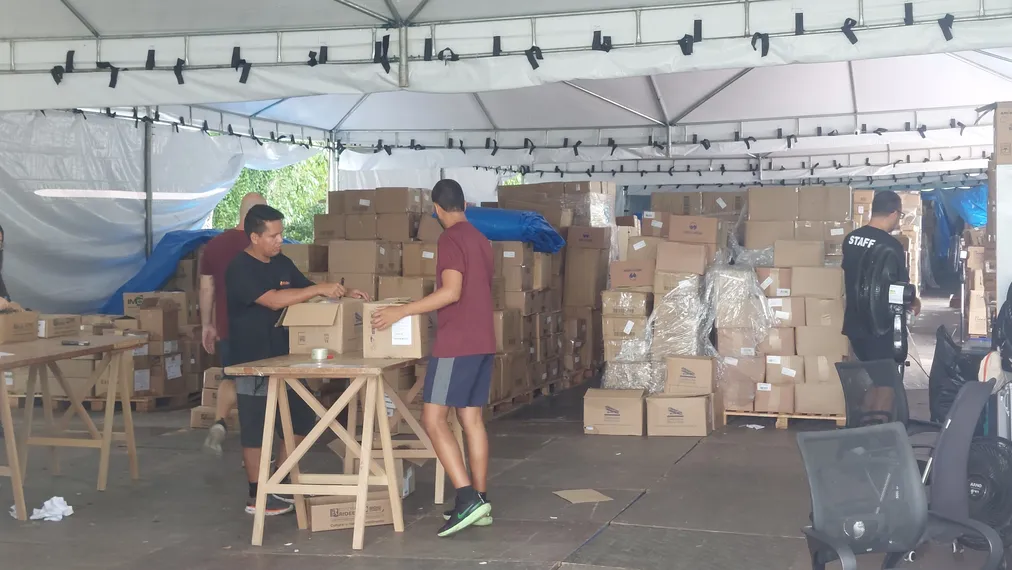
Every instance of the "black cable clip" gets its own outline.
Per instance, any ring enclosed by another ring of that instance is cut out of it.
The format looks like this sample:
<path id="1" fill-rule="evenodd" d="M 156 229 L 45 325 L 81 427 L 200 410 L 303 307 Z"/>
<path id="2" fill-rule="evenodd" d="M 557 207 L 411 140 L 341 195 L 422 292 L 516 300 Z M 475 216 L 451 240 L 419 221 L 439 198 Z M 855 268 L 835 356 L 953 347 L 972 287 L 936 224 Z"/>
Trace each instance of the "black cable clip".
<path id="1" fill-rule="evenodd" d="M 593 31 L 592 50 L 597 51 L 609 52 L 612 48 L 612 36 L 603 36 L 600 30 Z"/>
<path id="2" fill-rule="evenodd" d="M 757 33 L 759 32 L 753 34 L 751 41 L 751 45 L 754 51 L 757 51 L 757 43 L 759 43 L 761 48 L 760 53 L 761 57 L 765 57 L 769 54 L 770 40 L 769 33 Z"/>
<path id="3" fill-rule="evenodd" d="M 376 63 L 381 64 L 386 73 L 390 73 L 391 69 L 389 58 L 389 51 L 390 37 L 389 34 L 384 36 L 381 41 L 376 41 L 374 45 L 374 55 L 373 62 Z"/>
<path id="4" fill-rule="evenodd" d="M 539 60 L 544 60 L 542 50 L 537 46 L 533 45 L 525 51 L 525 54 L 532 68 L 532 69 L 536 70 L 540 67 Z"/>
<path id="5" fill-rule="evenodd" d="M 852 18 L 846 18 L 844 23 L 841 29 L 842 33 L 845 35 L 852 45 L 858 43 L 858 39 L 856 35 L 853 30 L 854 27 L 857 26 L 857 21 Z"/>

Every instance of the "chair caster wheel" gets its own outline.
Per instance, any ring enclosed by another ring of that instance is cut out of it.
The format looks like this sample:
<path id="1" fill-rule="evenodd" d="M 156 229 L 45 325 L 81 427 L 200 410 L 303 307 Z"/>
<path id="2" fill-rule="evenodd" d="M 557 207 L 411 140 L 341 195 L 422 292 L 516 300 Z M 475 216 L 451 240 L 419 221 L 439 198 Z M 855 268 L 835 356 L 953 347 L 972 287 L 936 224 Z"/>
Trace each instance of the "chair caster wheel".
<path id="1" fill-rule="evenodd" d="M 953 541 L 952 546 L 952 554 L 954 555 L 963 554 L 965 550 L 962 544 L 957 541 Z"/>
<path id="2" fill-rule="evenodd" d="M 915 551 L 911 551 L 906 553 L 903 557 L 903 562 L 907 563 L 911 563 L 915 561 L 917 557 L 916 553 Z"/>

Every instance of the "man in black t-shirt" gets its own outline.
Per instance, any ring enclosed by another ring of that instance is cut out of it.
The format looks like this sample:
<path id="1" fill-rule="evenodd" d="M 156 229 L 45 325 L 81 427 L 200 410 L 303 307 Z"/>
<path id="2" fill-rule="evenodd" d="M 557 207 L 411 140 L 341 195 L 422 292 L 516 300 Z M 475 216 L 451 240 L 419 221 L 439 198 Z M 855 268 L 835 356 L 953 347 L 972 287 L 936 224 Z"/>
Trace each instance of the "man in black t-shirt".
<path id="1" fill-rule="evenodd" d="M 283 216 L 277 209 L 264 205 L 256 205 L 249 210 L 244 221 L 244 230 L 250 239 L 250 246 L 231 261 L 225 273 L 226 300 L 230 334 L 228 339 L 231 362 L 235 365 L 289 354 L 288 330 L 278 324 L 284 309 L 319 296 L 335 298 L 345 296 L 343 285 L 332 283 L 314 284 L 299 271 L 291 260 L 281 253 L 283 238 Z M 267 379 L 262 377 L 240 377 L 235 380 L 240 426 L 240 441 L 249 484 L 249 496 L 246 507 L 248 513 L 254 513 L 266 408 Z M 304 401 L 288 387 L 290 408 L 297 445 L 315 424 L 316 416 Z M 267 502 L 267 516 L 283 514 L 294 510 L 292 496 L 270 495 Z M 278 451 L 278 463 L 283 462 L 288 452 L 282 441 Z M 365 294 L 352 289 L 347 295 L 367 299 Z M 279 417 L 275 424 L 279 438 L 281 422 Z"/>
<path id="2" fill-rule="evenodd" d="M 872 217 L 868 224 L 853 231 L 845 237 L 842 249 L 843 255 L 842 267 L 844 272 L 846 291 L 846 303 L 843 328 L 843 333 L 849 338 L 854 355 L 861 361 L 890 360 L 894 358 L 891 333 L 880 337 L 872 336 L 867 329 L 867 323 L 861 322 L 859 309 L 856 304 L 858 283 L 862 270 L 869 259 L 866 254 L 875 248 L 890 248 L 903 260 L 906 256 L 905 252 L 899 241 L 890 234 L 898 228 L 902 214 L 902 202 L 898 194 L 892 191 L 881 191 L 875 193 L 872 205 Z M 920 312 L 920 300 L 915 297 L 912 308 L 915 314 Z M 904 267 L 901 277 L 903 281 L 909 282 L 908 269 Z"/>

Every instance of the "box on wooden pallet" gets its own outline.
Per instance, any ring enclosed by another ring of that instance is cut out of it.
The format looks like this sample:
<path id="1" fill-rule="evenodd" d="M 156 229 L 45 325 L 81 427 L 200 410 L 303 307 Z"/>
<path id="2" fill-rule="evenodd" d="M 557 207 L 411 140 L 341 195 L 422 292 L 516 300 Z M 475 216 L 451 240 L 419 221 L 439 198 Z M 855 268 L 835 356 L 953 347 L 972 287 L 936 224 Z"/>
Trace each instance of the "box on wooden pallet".
<path id="1" fill-rule="evenodd" d="M 796 328 L 796 344 L 797 354 L 801 356 L 822 356 L 827 355 L 838 356 L 847 356 L 850 352 L 849 340 L 840 331 L 839 327 L 805 326 Z"/>
<path id="2" fill-rule="evenodd" d="M 589 389 L 584 397 L 584 433 L 602 435 L 625 435 L 642 436 L 644 432 L 644 392 L 640 390 L 613 390 Z"/>
<path id="3" fill-rule="evenodd" d="M 843 270 L 838 267 L 793 267 L 792 272 L 792 295 L 799 297 L 809 297 L 827 299 L 842 299 L 844 295 L 844 285 Z"/>
<path id="4" fill-rule="evenodd" d="M 515 309 L 508 309 L 504 311 L 497 311 L 493 313 L 493 320 L 494 324 L 497 348 L 496 353 L 508 353 L 516 351 L 519 347 L 521 338 L 520 331 L 520 326 L 521 316 L 519 311 Z"/>
<path id="5" fill-rule="evenodd" d="M 765 382 L 771 384 L 778 385 L 802 383 L 806 381 L 805 372 L 805 358 L 800 356 L 790 356 L 766 355 L 766 367 Z"/>
<path id="6" fill-rule="evenodd" d="M 765 339 L 760 344 L 757 349 L 760 354 L 788 356 L 795 355 L 796 351 L 796 337 L 794 328 L 770 328 Z"/>
<path id="7" fill-rule="evenodd" d="M 794 398 L 795 394 L 794 385 L 775 385 L 767 383 L 758 383 L 756 389 L 754 403 L 754 411 L 764 413 L 794 413 L 795 409 L 795 402 Z"/>
<path id="8" fill-rule="evenodd" d="M 805 383 L 830 383 L 840 385 L 841 381 L 835 364 L 843 359 L 843 355 L 837 356 L 804 356 L 805 374 Z"/>
<path id="9" fill-rule="evenodd" d="M 805 383 L 794 386 L 795 393 L 794 400 L 794 412 L 798 413 L 837 416 L 846 416 L 846 407 L 843 389 L 841 384 L 837 383 L 824 382 L 822 383 Z"/>
<path id="10" fill-rule="evenodd" d="M 844 310 L 844 303 L 843 299 L 827 299 L 807 298 L 805 301 L 805 325 L 811 326 L 830 327 L 834 327 L 839 330 L 842 330 Z"/>

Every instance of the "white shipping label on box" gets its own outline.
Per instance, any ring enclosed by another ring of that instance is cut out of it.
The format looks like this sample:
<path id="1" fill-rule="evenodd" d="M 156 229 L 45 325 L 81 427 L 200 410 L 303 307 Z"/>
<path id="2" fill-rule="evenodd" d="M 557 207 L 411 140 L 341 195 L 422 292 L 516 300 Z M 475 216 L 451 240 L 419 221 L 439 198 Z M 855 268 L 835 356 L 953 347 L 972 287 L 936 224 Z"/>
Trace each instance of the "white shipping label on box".
<path id="1" fill-rule="evenodd" d="M 504 251 L 503 256 L 505 258 L 514 258 L 515 256 L 515 252 L 511 251 Z"/>
<path id="2" fill-rule="evenodd" d="M 371 203 L 372 202 L 368 199 L 359 199 L 359 205 L 362 206 L 368 207 Z"/>
<path id="3" fill-rule="evenodd" d="M 146 369 L 141 370 L 134 371 L 134 392 L 149 391 L 151 387 L 150 370 Z"/>
<path id="4" fill-rule="evenodd" d="M 724 360 L 725 364 L 732 366 L 737 366 L 738 362 L 737 358 L 731 357 L 725 357 Z"/>
<path id="5" fill-rule="evenodd" d="M 385 255 L 386 252 L 384 247 L 380 246 L 382 247 L 379 247 L 379 252 L 381 255 Z"/>
<path id="6" fill-rule="evenodd" d="M 774 281 L 772 277 L 767 277 L 761 284 L 760 288 L 764 290 L 770 286 L 773 282 Z"/>
<path id="7" fill-rule="evenodd" d="M 642 240 L 633 244 L 633 249 L 637 251 L 647 246 L 646 241 Z"/>
<path id="8" fill-rule="evenodd" d="M 170 353 L 179 352 L 179 348 L 178 341 L 175 340 L 171 341 L 163 341 L 163 353 L 167 354 Z"/>
<path id="9" fill-rule="evenodd" d="M 782 367 L 781 370 L 782 375 L 793 378 L 796 377 L 797 373 L 796 370 L 786 367 Z"/>
<path id="10" fill-rule="evenodd" d="M 787 297 L 791 295 L 791 289 L 787 288 L 778 288 L 776 294 L 780 297 Z"/>
<path id="11" fill-rule="evenodd" d="M 791 318 L 791 314 L 789 312 L 781 311 L 775 311 L 774 314 L 775 318 L 782 320 L 788 320 Z"/>
<path id="12" fill-rule="evenodd" d="M 741 349 L 741 354 L 744 356 L 755 356 L 756 353 L 754 348 L 747 348 L 747 347 Z"/>
<path id="13" fill-rule="evenodd" d="M 412 326 L 411 317 L 405 317 L 395 323 L 391 326 L 391 344 L 394 346 L 408 346 L 412 345 Z"/>
<path id="14" fill-rule="evenodd" d="M 132 354 L 134 356 L 145 356 L 149 354 L 149 348 L 148 343 L 144 345 L 133 349 Z"/>
<path id="15" fill-rule="evenodd" d="M 655 213 L 652 211 L 646 211 L 642 214 L 643 219 L 652 219 L 655 217 Z"/>
<path id="16" fill-rule="evenodd" d="M 858 214 L 864 214 L 865 212 L 865 206 L 863 205 L 858 205 L 857 208 Z"/>
<path id="17" fill-rule="evenodd" d="M 718 197 L 716 200 L 716 204 L 722 209 L 726 209 L 727 205 L 725 201 L 721 198 Z"/>
<path id="18" fill-rule="evenodd" d="M 772 390 L 772 384 L 766 383 L 758 383 L 757 386 L 757 391 L 767 392 L 771 392 Z"/>
<path id="19" fill-rule="evenodd" d="M 396 406 L 390 397 L 386 395 L 384 395 L 387 417 L 391 417 L 395 414 Z"/>
<path id="20" fill-rule="evenodd" d="M 435 256 L 434 252 L 424 251 L 422 253 L 422 257 L 425 259 L 433 259 L 436 257 Z"/>
<path id="21" fill-rule="evenodd" d="M 623 333 L 627 335 L 631 333 L 635 325 L 634 321 L 629 320 L 626 324 L 623 329 Z"/>
<path id="22" fill-rule="evenodd" d="M 783 306 L 783 300 L 779 298 L 772 298 L 774 299 L 769 299 L 768 302 L 769 307 L 774 308 L 778 308 Z"/>
<path id="23" fill-rule="evenodd" d="M 651 226 L 657 228 L 662 228 L 663 226 L 663 222 L 655 220 L 651 222 Z"/>
<path id="24" fill-rule="evenodd" d="M 833 236 L 840 236 L 845 234 L 843 233 L 845 233 L 843 228 L 834 228 L 830 230 L 830 235 Z"/>
<path id="25" fill-rule="evenodd" d="M 169 379 L 174 379 L 182 376 L 182 360 L 181 355 L 177 354 L 170 357 L 165 360 L 166 377 Z"/>
<path id="26" fill-rule="evenodd" d="M 780 364 L 781 362 L 781 357 L 777 355 L 770 355 L 766 357 L 766 360 L 768 364 Z"/>

